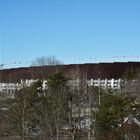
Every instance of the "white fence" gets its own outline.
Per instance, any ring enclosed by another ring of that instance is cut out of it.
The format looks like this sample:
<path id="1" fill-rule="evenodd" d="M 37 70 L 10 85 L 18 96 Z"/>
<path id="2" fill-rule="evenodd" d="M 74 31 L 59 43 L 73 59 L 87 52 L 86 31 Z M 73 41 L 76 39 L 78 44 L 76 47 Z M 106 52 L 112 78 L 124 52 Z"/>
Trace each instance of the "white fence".
<path id="1" fill-rule="evenodd" d="M 0 83 L 0 92 L 4 93 L 8 93 L 9 94 L 15 92 L 16 90 L 20 90 L 20 89 L 24 87 L 22 86 L 29 86 L 36 80 L 31 80 L 33 79 L 29 80 L 25 80 L 24 82 L 22 79 L 20 83 Z"/>
<path id="2" fill-rule="evenodd" d="M 101 87 L 104 88 L 119 89 L 120 89 L 122 80 L 120 79 L 98 79 L 96 80 L 92 79 L 90 80 L 86 80 L 86 84 L 89 86 Z M 70 80 L 69 82 L 70 84 L 75 86 L 79 84 L 81 82 L 78 80 Z"/>
<path id="3" fill-rule="evenodd" d="M 89 86 L 92 86 L 99 87 L 99 86 L 103 88 L 119 89 L 120 89 L 121 84 L 122 80 L 120 79 L 98 79 L 96 80 L 92 79 L 90 80 L 86 80 L 86 84 Z M 20 83 L 0 83 L 0 92 L 7 93 L 12 93 L 16 91 L 14 90 L 18 90 L 20 89 L 24 87 L 22 86 L 29 86 L 34 82 L 38 80 L 29 79 L 31 80 L 26 79 L 28 80 L 23 81 L 22 79 Z M 80 81 L 78 80 L 70 80 L 69 83 L 70 84 L 74 86 L 78 85 Z M 43 85 L 44 90 L 46 87 L 45 88 L 47 81 L 45 81 L 44 80 Z"/>

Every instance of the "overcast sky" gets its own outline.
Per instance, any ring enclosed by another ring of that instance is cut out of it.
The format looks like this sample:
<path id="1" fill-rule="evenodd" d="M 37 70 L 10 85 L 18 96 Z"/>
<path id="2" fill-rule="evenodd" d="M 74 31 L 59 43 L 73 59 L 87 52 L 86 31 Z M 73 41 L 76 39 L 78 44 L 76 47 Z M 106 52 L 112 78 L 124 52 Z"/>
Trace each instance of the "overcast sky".
<path id="1" fill-rule="evenodd" d="M 140 61 L 140 0 L 0 0 L 0 47 L 1 63 L 8 64 L 6 67 L 14 67 L 13 63 L 18 63 L 19 66 L 28 66 L 31 60 L 37 57 L 44 56 L 49 56 L 53 55 L 60 59 L 65 63 L 81 63 L 85 62 L 118 61 L 133 61 L 135 60 Z"/>

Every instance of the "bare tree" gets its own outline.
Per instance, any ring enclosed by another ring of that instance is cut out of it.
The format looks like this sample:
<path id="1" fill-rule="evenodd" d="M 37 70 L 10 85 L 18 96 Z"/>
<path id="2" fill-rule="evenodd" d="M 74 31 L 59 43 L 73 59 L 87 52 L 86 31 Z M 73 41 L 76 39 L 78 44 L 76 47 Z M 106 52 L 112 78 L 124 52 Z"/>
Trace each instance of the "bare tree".
<path id="1" fill-rule="evenodd" d="M 71 110 L 68 114 L 68 121 L 69 135 L 71 136 L 72 140 L 74 140 L 78 137 L 85 136 L 87 135 L 87 139 L 90 140 L 90 130 L 88 124 L 87 124 L 90 119 L 89 115 L 90 113 L 90 109 L 88 108 L 92 107 L 90 105 L 90 95 L 88 95 L 92 92 L 89 92 L 87 82 L 87 73 L 83 72 L 78 66 L 70 72 L 69 75 L 73 80 L 71 83 L 72 84 L 70 88 L 71 90 L 71 101 L 69 105 L 70 105 Z"/>
<path id="2" fill-rule="evenodd" d="M 32 95 L 30 94 L 31 92 L 31 88 L 29 87 L 27 88 L 21 89 L 21 90 L 16 92 L 15 94 L 15 98 L 11 100 L 11 103 L 13 103 L 8 106 L 10 106 L 6 116 L 6 119 L 9 125 L 11 133 L 12 134 L 20 136 L 22 140 L 29 139 L 30 134 L 31 136 L 31 131 L 30 131 L 34 123 L 33 122 L 34 118 L 33 107 L 31 105 Z"/>
<path id="3" fill-rule="evenodd" d="M 136 73 L 138 74 L 134 77 L 128 80 L 125 80 L 122 86 L 122 88 L 121 92 L 123 96 L 132 96 L 137 97 L 138 100 L 140 100 L 140 72 L 138 73 Z"/>
<path id="4" fill-rule="evenodd" d="M 32 62 L 31 66 L 42 66 L 53 65 L 51 66 L 55 65 L 59 65 L 63 63 L 54 56 L 50 56 L 48 57 L 42 56 L 44 57 L 38 57 L 34 60 Z"/>

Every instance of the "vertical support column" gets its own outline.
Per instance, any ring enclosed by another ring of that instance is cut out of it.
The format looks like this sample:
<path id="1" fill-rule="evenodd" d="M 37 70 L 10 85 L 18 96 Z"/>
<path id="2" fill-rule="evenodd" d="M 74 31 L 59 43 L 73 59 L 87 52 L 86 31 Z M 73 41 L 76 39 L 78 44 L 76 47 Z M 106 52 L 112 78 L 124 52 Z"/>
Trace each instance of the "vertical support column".
<path id="1" fill-rule="evenodd" d="M 111 88 L 114 89 L 114 79 L 111 79 Z"/>

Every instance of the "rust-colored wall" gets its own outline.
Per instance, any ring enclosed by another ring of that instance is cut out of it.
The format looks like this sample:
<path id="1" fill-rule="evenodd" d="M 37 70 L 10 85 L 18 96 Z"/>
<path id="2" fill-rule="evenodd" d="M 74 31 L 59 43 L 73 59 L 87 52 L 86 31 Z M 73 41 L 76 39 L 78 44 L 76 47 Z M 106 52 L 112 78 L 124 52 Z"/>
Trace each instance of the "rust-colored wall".
<path id="1" fill-rule="evenodd" d="M 135 62 L 121 63 L 117 62 L 119 63 L 108 63 L 90 64 L 75 64 L 67 65 L 51 66 L 33 67 L 18 68 L 14 68 L 10 69 L 0 70 L 0 82 L 19 82 L 21 78 L 22 79 L 32 79 L 43 78 L 47 78 L 47 76 L 55 72 L 56 71 L 61 71 L 65 74 L 67 75 L 77 69 L 80 71 L 81 75 L 86 75 L 88 79 L 95 78 L 95 79 L 100 78 L 104 79 L 107 78 L 109 79 L 114 78 L 116 79 L 121 78 L 126 70 L 133 67 L 133 68 L 140 69 L 140 62 Z"/>

